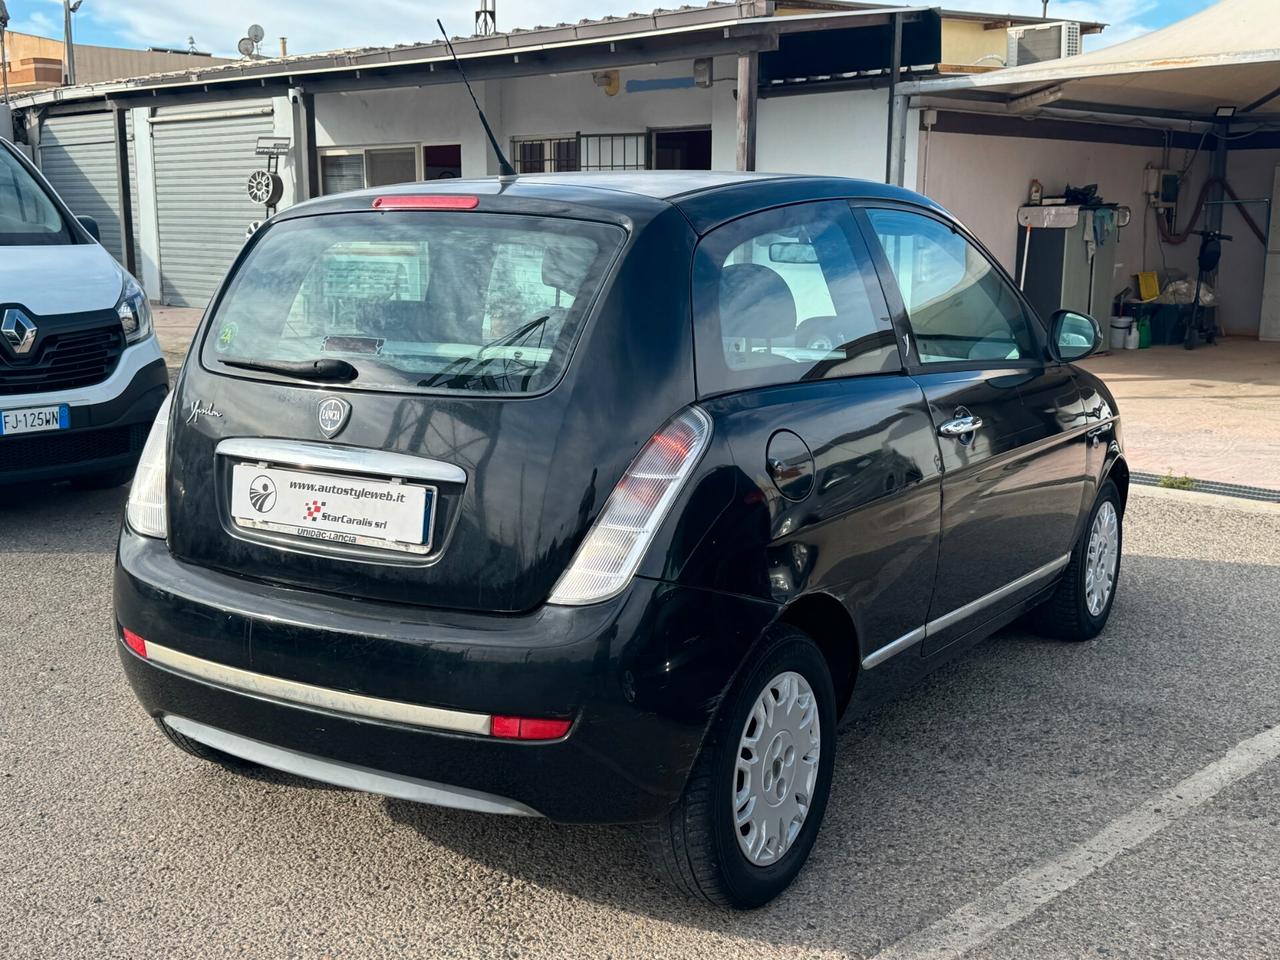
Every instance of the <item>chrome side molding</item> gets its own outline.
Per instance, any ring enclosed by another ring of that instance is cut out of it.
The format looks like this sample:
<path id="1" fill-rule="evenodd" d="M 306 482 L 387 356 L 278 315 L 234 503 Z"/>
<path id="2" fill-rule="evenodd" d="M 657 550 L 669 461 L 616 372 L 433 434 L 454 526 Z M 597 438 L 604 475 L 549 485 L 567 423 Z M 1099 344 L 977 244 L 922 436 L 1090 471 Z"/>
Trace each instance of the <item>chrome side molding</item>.
<path id="1" fill-rule="evenodd" d="M 437 460 L 387 451 L 306 441 L 245 437 L 225 439 L 218 443 L 215 454 L 242 460 L 377 476 L 446 483 L 465 484 L 467 473 L 456 465 Z"/>
<path id="2" fill-rule="evenodd" d="M 1066 554 L 1016 579 L 993 591 L 939 617 L 874 651 L 861 661 L 862 669 L 869 669 L 912 647 L 917 643 L 1003 600 L 1022 589 L 1049 578 L 1068 565 L 1071 554 Z"/>

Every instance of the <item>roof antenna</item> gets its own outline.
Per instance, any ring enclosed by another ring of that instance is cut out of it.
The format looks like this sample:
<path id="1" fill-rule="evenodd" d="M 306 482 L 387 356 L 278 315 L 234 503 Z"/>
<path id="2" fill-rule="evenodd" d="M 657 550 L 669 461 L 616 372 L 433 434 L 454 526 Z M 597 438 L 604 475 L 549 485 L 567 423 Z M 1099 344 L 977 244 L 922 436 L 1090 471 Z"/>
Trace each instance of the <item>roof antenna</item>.
<path id="1" fill-rule="evenodd" d="M 514 182 L 518 175 L 502 151 L 482 109 L 477 100 L 440 18 L 437 23 L 449 51 L 476 109 L 485 132 L 496 155 L 500 172 L 499 183 L 506 184 Z"/>

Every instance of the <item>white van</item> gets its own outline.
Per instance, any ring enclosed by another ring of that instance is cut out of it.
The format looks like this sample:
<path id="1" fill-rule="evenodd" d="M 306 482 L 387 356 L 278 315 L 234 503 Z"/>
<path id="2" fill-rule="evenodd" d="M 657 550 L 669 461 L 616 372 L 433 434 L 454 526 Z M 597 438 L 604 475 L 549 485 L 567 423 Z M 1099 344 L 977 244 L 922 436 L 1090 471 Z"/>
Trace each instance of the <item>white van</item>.
<path id="1" fill-rule="evenodd" d="M 0 138 L 0 484 L 68 479 L 79 486 L 114 486 L 130 480 L 152 422 L 168 390 L 168 372 L 153 331 L 150 307 L 141 286 L 97 241 L 97 224 L 90 218 L 76 218 L 36 168 L 10 143 Z"/>

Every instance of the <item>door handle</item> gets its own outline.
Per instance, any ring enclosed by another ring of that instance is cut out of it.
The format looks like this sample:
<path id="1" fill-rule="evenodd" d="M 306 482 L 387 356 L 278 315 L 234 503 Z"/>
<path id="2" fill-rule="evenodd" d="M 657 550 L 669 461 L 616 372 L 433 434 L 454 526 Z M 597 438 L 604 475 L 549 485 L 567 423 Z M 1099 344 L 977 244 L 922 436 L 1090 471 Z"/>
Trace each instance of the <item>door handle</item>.
<path id="1" fill-rule="evenodd" d="M 967 415 L 943 422 L 938 428 L 938 433 L 943 436 L 952 437 L 960 437 L 974 432 L 983 426 L 983 421 L 979 416 Z"/>

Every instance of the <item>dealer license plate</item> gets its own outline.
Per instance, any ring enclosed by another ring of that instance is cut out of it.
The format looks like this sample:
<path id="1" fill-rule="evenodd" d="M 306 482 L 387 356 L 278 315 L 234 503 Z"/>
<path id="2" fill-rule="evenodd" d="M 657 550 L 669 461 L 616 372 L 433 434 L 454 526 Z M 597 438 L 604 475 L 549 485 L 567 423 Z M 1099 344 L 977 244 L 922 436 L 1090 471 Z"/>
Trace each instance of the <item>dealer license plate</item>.
<path id="1" fill-rule="evenodd" d="M 69 425 L 69 406 L 65 404 L 0 411 L 0 435 L 7 435 L 68 429 Z"/>
<path id="2" fill-rule="evenodd" d="M 232 468 L 231 516 L 238 526 L 276 532 L 303 539 L 339 545 L 360 546 L 420 554 L 430 552 L 435 488 L 408 483 L 341 476 L 241 463 Z"/>

